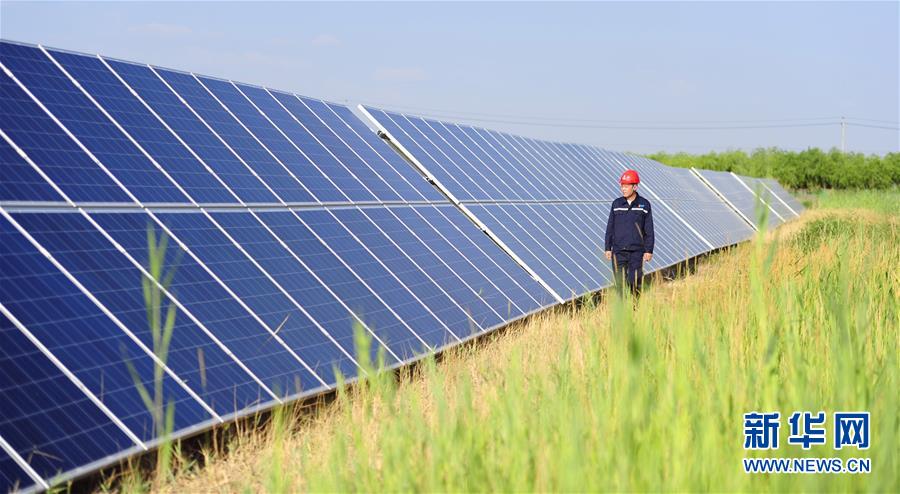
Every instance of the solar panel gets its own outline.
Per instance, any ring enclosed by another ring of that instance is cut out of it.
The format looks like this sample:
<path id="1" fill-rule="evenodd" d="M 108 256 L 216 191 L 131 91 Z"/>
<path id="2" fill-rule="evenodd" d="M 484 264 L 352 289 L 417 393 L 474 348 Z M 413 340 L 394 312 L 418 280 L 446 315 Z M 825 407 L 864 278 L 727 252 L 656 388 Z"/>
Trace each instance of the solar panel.
<path id="1" fill-rule="evenodd" d="M 661 230 L 653 261 L 647 265 L 647 271 L 658 270 L 713 249 L 737 243 L 750 237 L 754 231 L 745 221 L 688 170 L 673 169 L 647 159 L 588 146 L 542 141 L 509 134 L 367 107 L 360 107 L 370 120 L 396 144 L 400 150 L 455 201 L 482 223 L 509 251 L 556 293 L 565 298 L 581 295 L 612 284 L 612 274 L 608 263 L 602 257 L 602 239 L 610 202 L 620 195 L 617 186 L 619 175 L 628 168 L 638 168 L 643 178 L 640 192 L 654 201 L 655 225 Z"/>
<path id="2" fill-rule="evenodd" d="M 765 186 L 768 190 L 779 202 L 785 206 L 792 216 L 796 217 L 805 210 L 802 204 L 782 187 L 775 179 L 769 178 L 763 178 L 762 181 Z"/>
<path id="3" fill-rule="evenodd" d="M 752 192 L 758 201 L 766 205 L 768 214 L 775 217 L 775 225 L 779 225 L 790 218 L 787 208 L 779 201 L 773 195 L 762 179 L 754 177 L 749 177 L 732 173 L 733 177 L 748 190 Z"/>
<path id="4" fill-rule="evenodd" d="M 345 106 L 248 85 L 122 61 L 2 41 L 2 171 L 0 206 L 2 236 L 3 402 L 33 395 L 18 413 L 4 413 L 1 425 L 0 489 L 38 487 L 75 476 L 158 444 L 158 433 L 137 388 L 150 385 L 155 367 L 163 368 L 165 397 L 175 403 L 175 437 L 288 400 L 334 387 L 340 374 L 352 379 L 358 371 L 353 335 L 355 326 L 371 336 L 373 356 L 382 352 L 389 366 L 397 366 L 495 328 L 558 302 Z M 161 308 L 176 307 L 172 345 L 164 362 L 155 354 L 144 297 L 146 280 L 161 291 Z M 170 286 L 153 277 L 148 269 L 150 231 L 155 239 L 168 238 L 165 265 L 175 268 Z"/>
<path id="5" fill-rule="evenodd" d="M 774 228 L 780 223 L 779 219 L 756 195 L 753 190 L 748 187 L 736 176 L 729 172 L 700 169 L 692 169 L 715 193 L 720 195 L 748 224 L 756 228 L 763 213 L 767 213 L 767 228 Z"/>
<path id="6" fill-rule="evenodd" d="M 4 41 L 0 43 L 0 356 L 0 391 L 5 407 L 0 422 L 0 491 L 42 489 L 159 445 L 160 429 L 140 392 L 158 384 L 175 409 L 173 437 L 180 437 L 288 401 L 332 389 L 342 377 L 354 379 L 360 370 L 354 331 L 371 337 L 370 359 L 382 356 L 389 367 L 400 366 L 566 300 L 611 285 L 612 273 L 602 255 L 605 221 L 625 164 L 639 163 L 655 208 L 658 240 L 652 271 L 747 237 L 749 226 L 691 175 L 649 161 L 587 146 L 559 143 L 370 109 L 377 123 L 391 134 L 392 144 L 381 139 L 345 106 L 261 87 L 135 63 Z M 173 312 L 173 332 L 167 353 L 161 355 L 149 319 L 155 310 Z M 169 278 L 151 266 L 151 253 L 162 245 Z M 158 293 L 158 305 L 148 313 L 147 297 Z M 760 184 L 781 195 L 776 183 Z M 794 208 L 787 195 L 780 205 Z"/>

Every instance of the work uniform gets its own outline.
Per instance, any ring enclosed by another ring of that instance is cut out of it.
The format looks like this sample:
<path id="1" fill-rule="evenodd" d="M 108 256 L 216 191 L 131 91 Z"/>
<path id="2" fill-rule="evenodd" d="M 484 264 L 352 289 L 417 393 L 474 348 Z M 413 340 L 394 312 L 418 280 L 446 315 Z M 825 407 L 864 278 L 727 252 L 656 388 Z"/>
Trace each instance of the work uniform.
<path id="1" fill-rule="evenodd" d="M 613 269 L 616 274 L 617 278 L 624 277 L 629 288 L 636 294 L 640 291 L 643 275 L 643 253 L 653 253 L 654 243 L 654 235 L 652 214 L 650 202 L 635 192 L 635 199 L 629 204 L 625 197 L 620 197 L 613 201 L 606 228 L 605 241 L 605 250 L 613 253 Z"/>

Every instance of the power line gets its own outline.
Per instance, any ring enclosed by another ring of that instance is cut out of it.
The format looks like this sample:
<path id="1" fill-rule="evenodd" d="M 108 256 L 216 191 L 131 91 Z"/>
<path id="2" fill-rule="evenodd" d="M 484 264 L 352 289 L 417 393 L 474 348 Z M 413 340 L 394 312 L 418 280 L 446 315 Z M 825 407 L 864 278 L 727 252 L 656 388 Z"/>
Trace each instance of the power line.
<path id="1" fill-rule="evenodd" d="M 896 130 L 900 130 L 900 127 L 882 126 L 878 125 L 864 124 L 860 123 L 848 122 L 848 126 L 849 125 L 860 127 L 872 128 L 881 129 Z"/>
<path id="2" fill-rule="evenodd" d="M 460 118 L 465 120 L 502 123 L 526 123 L 535 124 L 546 122 L 558 122 L 565 125 L 584 124 L 609 125 L 620 124 L 648 124 L 669 125 L 673 124 L 677 126 L 703 124 L 774 124 L 792 122 L 796 124 L 820 121 L 839 121 L 841 116 L 827 116 L 757 119 L 723 120 L 632 120 L 610 119 L 590 119 L 552 116 L 541 116 L 514 114 L 459 111 L 411 106 L 400 106 L 368 101 L 363 101 L 364 104 L 385 108 L 414 111 L 423 116 L 438 118 Z M 900 124 L 896 121 L 847 116 L 846 120 L 895 124 Z"/>
<path id="3" fill-rule="evenodd" d="M 463 120 L 470 122 L 489 123 L 498 123 L 514 125 L 544 127 L 571 128 L 599 129 L 616 130 L 736 130 L 778 128 L 813 127 L 819 127 L 836 125 L 840 122 L 807 123 L 795 124 L 751 125 L 729 126 L 643 126 L 621 125 L 580 124 L 570 123 L 546 123 L 510 120 L 468 118 Z"/>

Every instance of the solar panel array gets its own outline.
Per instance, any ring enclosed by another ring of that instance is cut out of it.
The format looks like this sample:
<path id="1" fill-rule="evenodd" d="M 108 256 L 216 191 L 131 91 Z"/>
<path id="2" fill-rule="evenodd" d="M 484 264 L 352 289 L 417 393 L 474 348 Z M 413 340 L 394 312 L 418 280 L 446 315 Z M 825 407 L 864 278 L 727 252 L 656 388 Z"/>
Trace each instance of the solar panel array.
<path id="1" fill-rule="evenodd" d="M 753 234 L 754 229 L 689 170 L 668 167 L 648 159 L 584 145 L 555 143 L 511 135 L 500 132 L 361 106 L 361 111 L 428 177 L 477 222 L 482 224 L 528 269 L 532 271 L 563 299 L 579 296 L 611 285 L 612 275 L 609 263 L 604 260 L 602 240 L 611 201 L 619 195 L 618 178 L 627 168 L 637 168 L 641 176 L 640 194 L 645 194 L 654 205 L 654 225 L 658 233 L 654 258 L 644 269 L 648 272 L 659 270 L 700 254 L 745 240 Z"/>
<path id="2" fill-rule="evenodd" d="M 640 189 L 654 201 L 658 239 L 652 271 L 749 237 L 753 228 L 689 170 L 675 170 L 648 160 L 581 145 L 555 143 L 369 109 L 393 143 L 380 139 L 345 106 L 270 89 L 129 62 L 3 41 L 0 45 L 0 313 L 0 490 L 46 488 L 160 444 L 158 428 L 138 389 L 161 384 L 166 401 L 174 404 L 175 438 L 294 399 L 333 389 L 341 375 L 353 379 L 360 371 L 354 331 L 360 331 L 372 339 L 371 358 L 382 355 L 389 367 L 399 366 L 563 301 L 611 285 L 611 269 L 601 257 L 605 222 L 621 170 L 635 165 L 645 178 Z M 158 312 L 174 314 L 172 339 L 166 356 L 155 345 L 146 296 L 159 292 Z M 732 188 L 719 192 L 739 202 L 758 184 L 733 176 Z M 786 209 L 800 208 L 776 183 L 761 182 Z M 163 244 L 163 270 L 150 261 Z"/>

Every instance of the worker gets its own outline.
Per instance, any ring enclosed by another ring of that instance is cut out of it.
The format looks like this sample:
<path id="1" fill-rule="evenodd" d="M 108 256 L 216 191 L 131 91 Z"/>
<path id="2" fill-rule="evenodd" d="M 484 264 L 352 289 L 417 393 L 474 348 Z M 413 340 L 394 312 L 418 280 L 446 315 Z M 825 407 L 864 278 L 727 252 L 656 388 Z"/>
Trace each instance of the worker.
<path id="1" fill-rule="evenodd" d="M 638 173 L 634 170 L 628 169 L 620 176 L 620 189 L 623 196 L 613 200 L 606 227 L 605 240 L 605 257 L 612 262 L 618 285 L 623 278 L 633 295 L 639 295 L 643 278 L 643 263 L 652 261 L 654 245 L 654 233 L 651 206 L 649 200 L 637 194 L 637 188 L 640 181 Z"/>

